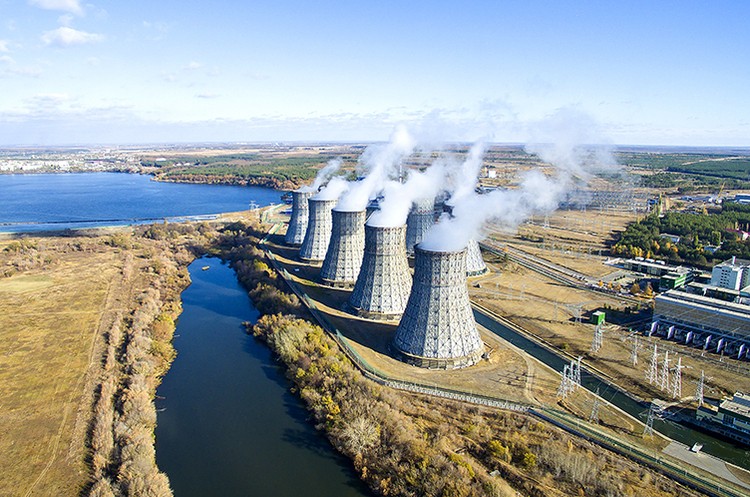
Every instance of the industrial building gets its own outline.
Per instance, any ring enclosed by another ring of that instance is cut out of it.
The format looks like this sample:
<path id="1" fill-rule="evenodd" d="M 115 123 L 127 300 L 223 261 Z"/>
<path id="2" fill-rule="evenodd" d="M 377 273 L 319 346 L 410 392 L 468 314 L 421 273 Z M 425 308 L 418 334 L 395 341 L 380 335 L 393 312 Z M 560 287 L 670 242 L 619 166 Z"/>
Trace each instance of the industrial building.
<path id="1" fill-rule="evenodd" d="M 700 295 L 670 290 L 655 297 L 655 307 L 650 333 L 655 334 L 709 351 L 747 360 L 750 347 L 750 306 L 738 303 L 728 302 Z"/>
<path id="2" fill-rule="evenodd" d="M 729 437 L 746 445 L 750 445 L 750 395 L 738 392 L 731 398 L 725 398 L 716 404 L 708 403 L 698 408 L 696 414 L 696 418 L 702 426 L 712 431 L 718 432 L 725 436 Z"/>
<path id="3" fill-rule="evenodd" d="M 711 284 L 718 287 L 736 290 L 741 290 L 750 285 L 750 261 L 733 257 L 732 258 L 714 266 L 712 271 Z"/>

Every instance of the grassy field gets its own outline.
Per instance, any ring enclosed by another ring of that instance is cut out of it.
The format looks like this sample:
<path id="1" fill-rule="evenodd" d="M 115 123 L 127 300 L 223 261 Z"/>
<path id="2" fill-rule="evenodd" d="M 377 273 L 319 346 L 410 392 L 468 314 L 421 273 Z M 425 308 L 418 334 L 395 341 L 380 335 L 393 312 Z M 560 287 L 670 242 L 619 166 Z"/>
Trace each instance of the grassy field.
<path id="1" fill-rule="evenodd" d="M 42 249 L 37 252 L 54 252 L 56 260 L 49 264 L 36 264 L 0 281 L 0 475 L 0 495 L 76 495 L 87 478 L 84 442 L 85 422 L 78 421 L 78 413 L 89 394 L 85 393 L 89 367 L 94 359 L 95 344 L 101 327 L 105 323 L 117 284 L 121 255 L 111 250 L 72 251 L 52 249 Z M 0 243 L 0 254 L 5 265 L 12 264 L 11 257 L 26 263 L 33 255 L 11 255 L 2 251 L 7 244 Z"/>

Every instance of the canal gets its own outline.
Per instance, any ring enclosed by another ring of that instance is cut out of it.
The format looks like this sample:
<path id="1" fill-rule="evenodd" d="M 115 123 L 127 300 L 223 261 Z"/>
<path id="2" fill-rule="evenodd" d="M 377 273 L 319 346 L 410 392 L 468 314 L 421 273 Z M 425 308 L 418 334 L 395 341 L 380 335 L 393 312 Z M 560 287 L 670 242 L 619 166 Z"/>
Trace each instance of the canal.
<path id="1" fill-rule="evenodd" d="M 750 469 L 750 451 L 742 447 L 681 424 L 668 420 L 656 419 L 654 423 L 654 429 L 667 436 L 686 445 L 691 446 L 695 443 L 703 444 L 703 451 L 743 468 Z M 560 373 L 569 361 L 541 346 L 532 340 L 501 324 L 488 315 L 475 308 L 474 313 L 476 322 Z M 581 380 L 582 386 L 593 392 L 599 391 L 599 396 L 645 423 L 647 417 L 649 406 L 641 403 L 614 387 L 602 381 L 582 368 Z"/>

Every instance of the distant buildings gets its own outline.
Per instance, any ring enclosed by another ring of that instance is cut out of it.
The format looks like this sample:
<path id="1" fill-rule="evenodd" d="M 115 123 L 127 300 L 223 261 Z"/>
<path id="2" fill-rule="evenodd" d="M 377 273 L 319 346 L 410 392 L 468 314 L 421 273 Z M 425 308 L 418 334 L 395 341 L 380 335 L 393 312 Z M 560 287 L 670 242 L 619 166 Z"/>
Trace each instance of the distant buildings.
<path id="1" fill-rule="evenodd" d="M 696 418 L 701 425 L 750 446 L 750 395 L 737 392 L 732 398 L 725 398 L 717 404 L 708 403 L 698 409 L 696 413 Z"/>
<path id="2" fill-rule="evenodd" d="M 714 267 L 712 271 L 711 284 L 718 287 L 736 290 L 740 290 L 750 285 L 750 261 L 733 257 L 733 258 L 716 265 Z"/>
<path id="3" fill-rule="evenodd" d="M 739 303 L 721 300 L 702 295 L 673 290 L 655 296 L 653 320 L 650 333 L 706 350 L 739 358 L 747 358 L 750 350 L 750 306 Z"/>

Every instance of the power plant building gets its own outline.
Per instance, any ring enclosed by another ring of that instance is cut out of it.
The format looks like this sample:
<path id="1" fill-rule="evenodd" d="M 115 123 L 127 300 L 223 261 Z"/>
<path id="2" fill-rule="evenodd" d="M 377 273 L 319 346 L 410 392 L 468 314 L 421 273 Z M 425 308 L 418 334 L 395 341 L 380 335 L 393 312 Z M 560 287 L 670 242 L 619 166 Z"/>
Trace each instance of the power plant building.
<path id="1" fill-rule="evenodd" d="M 750 350 L 750 306 L 738 303 L 724 301 L 701 295 L 672 290 L 670 290 L 654 297 L 655 305 L 651 332 L 698 348 L 739 358 L 747 358 Z"/>
<path id="2" fill-rule="evenodd" d="M 733 257 L 733 258 L 716 265 L 712 268 L 711 284 L 718 287 L 736 290 L 740 290 L 750 285 L 750 261 Z"/>
<path id="3" fill-rule="evenodd" d="M 466 251 L 446 252 L 424 250 L 418 245 L 415 249 L 415 270 L 412 288 L 407 305 L 394 337 L 393 345 L 403 361 L 422 367 L 433 369 L 453 369 L 471 366 L 479 361 L 484 353 L 484 346 L 477 329 L 469 299 L 467 287 Z"/>
<path id="4" fill-rule="evenodd" d="M 365 211 L 341 211 L 332 209 L 332 228 L 330 240 L 320 274 L 321 281 L 327 285 L 342 288 L 351 288 L 357 280 L 362 262 L 365 241 L 364 236 Z"/>

